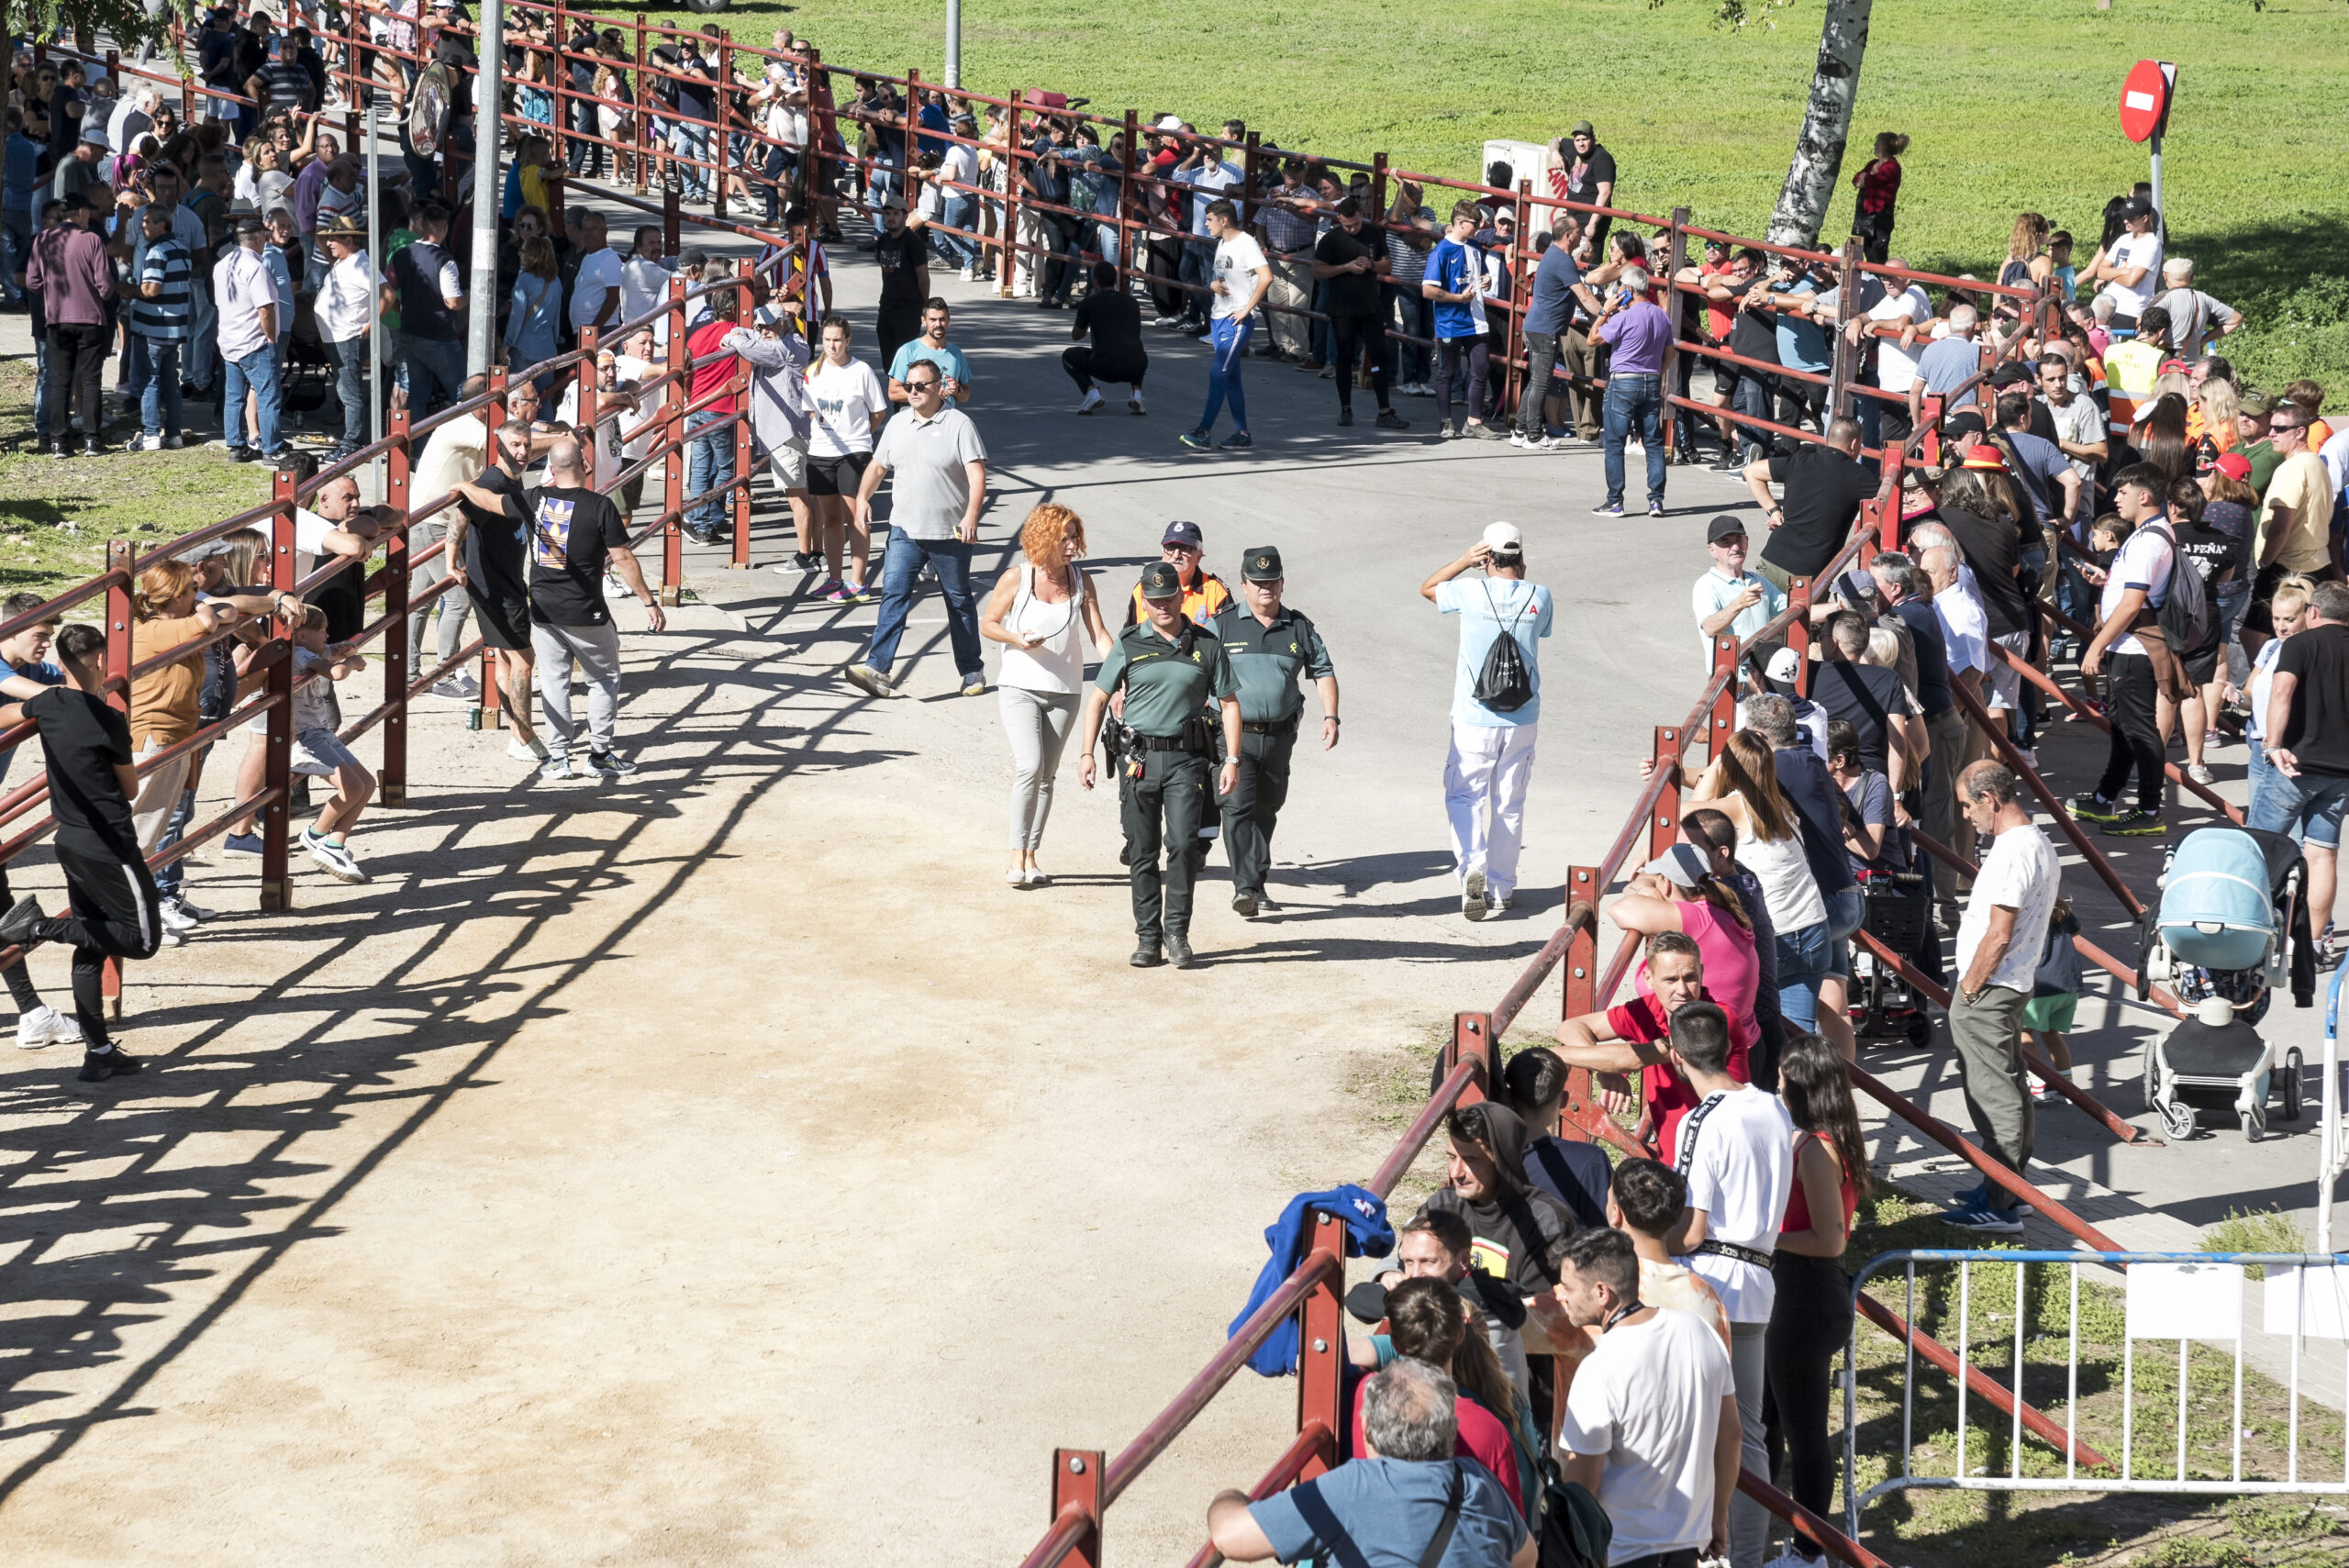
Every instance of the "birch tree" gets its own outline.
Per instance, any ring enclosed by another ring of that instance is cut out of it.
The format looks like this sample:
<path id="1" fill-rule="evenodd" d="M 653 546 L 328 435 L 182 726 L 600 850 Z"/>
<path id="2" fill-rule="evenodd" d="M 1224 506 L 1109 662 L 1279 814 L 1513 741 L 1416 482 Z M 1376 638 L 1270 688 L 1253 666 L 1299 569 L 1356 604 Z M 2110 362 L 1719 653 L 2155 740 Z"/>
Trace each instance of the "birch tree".
<path id="1" fill-rule="evenodd" d="M 1835 193 L 1851 129 L 1852 118 L 1869 29 L 1873 0 L 1826 0 L 1820 43 L 1802 126 L 1765 237 L 1773 243 L 1802 247 L 1815 246 Z"/>

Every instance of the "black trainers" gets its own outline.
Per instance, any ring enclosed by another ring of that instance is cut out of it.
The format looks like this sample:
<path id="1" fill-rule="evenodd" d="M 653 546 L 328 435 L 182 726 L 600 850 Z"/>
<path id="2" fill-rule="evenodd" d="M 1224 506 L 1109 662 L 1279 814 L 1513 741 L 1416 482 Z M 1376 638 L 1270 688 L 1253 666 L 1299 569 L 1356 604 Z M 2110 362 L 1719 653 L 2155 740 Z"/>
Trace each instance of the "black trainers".
<path id="1" fill-rule="evenodd" d="M 1410 428 L 1410 422 L 1389 408 L 1382 410 L 1375 420 L 1376 427 L 1380 428 L 1399 430 Z"/>
<path id="2" fill-rule="evenodd" d="M 28 947 L 40 940 L 39 929 L 45 917 L 39 896 L 28 894 L 0 917 L 0 945 Z"/>
<path id="3" fill-rule="evenodd" d="M 2165 836 L 2169 828 L 2159 812 L 2133 809 L 2118 815 L 2103 822 L 2102 831 L 2109 836 L 2144 837 Z"/>
<path id="4" fill-rule="evenodd" d="M 2071 815 L 2077 819 L 2109 825 L 2117 820 L 2121 814 L 2115 805 L 2092 793 L 2073 795 L 2066 803 Z"/>
<path id="5" fill-rule="evenodd" d="M 1130 958 L 1130 965 L 1138 968 L 1160 967 L 1164 962 L 1160 944 L 1154 940 L 1141 944 Z"/>
<path id="6" fill-rule="evenodd" d="M 1252 438 L 1247 430 L 1241 429 L 1233 432 L 1218 444 L 1221 450 L 1248 450 L 1252 448 Z"/>
<path id="7" fill-rule="evenodd" d="M 1353 423 L 1353 414 L 1351 406 L 1341 406 L 1339 412 L 1337 423 L 1341 428 L 1351 427 Z"/>
<path id="8" fill-rule="evenodd" d="M 1166 951 L 1174 967 L 1181 971 L 1196 967 L 1197 961 L 1188 942 L 1186 933 L 1169 933 L 1165 940 Z"/>
<path id="9" fill-rule="evenodd" d="M 83 1063 L 76 1077 L 82 1082 L 98 1082 L 113 1077 L 135 1075 L 141 1071 L 142 1063 L 117 1048 L 110 1048 L 106 1051 L 86 1053 Z"/>

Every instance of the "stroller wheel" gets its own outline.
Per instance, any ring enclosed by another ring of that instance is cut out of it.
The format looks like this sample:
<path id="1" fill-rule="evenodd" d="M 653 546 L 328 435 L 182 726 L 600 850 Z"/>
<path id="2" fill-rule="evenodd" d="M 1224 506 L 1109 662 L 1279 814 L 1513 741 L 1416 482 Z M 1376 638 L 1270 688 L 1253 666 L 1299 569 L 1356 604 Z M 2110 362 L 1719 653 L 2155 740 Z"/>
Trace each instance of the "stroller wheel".
<path id="1" fill-rule="evenodd" d="M 2256 1106 L 2243 1112 L 2241 1118 L 2246 1142 L 2258 1142 L 2265 1136 L 2266 1125 L 2266 1110 L 2264 1106 Z"/>
<path id="2" fill-rule="evenodd" d="M 2302 1053 L 2297 1047 L 2288 1051 L 2281 1074 L 2282 1103 L 2277 1118 L 2284 1121 L 2298 1121 L 2302 1111 L 2302 1095 L 2301 1079 L 2303 1068 Z"/>
<path id="3" fill-rule="evenodd" d="M 2158 1095 L 2159 1059 L 2157 1054 L 2158 1036 L 2149 1032 L 2141 1050 L 2141 1075 L 2145 1099 L 2145 1108 L 2150 1111 L 2160 1111 L 2164 1109 Z"/>
<path id="4" fill-rule="evenodd" d="M 1911 1045 L 1920 1047 L 1930 1045 L 1932 1036 L 1932 1025 L 1930 1017 L 1920 1012 L 1909 1019 L 1906 1027 L 1907 1038 Z"/>
<path id="5" fill-rule="evenodd" d="M 2165 1133 L 2171 1142 L 2182 1142 L 2191 1140 L 2195 1135 L 2197 1129 L 2196 1113 L 2191 1106 L 2181 1101 L 2175 1100 L 2158 1106 Z"/>

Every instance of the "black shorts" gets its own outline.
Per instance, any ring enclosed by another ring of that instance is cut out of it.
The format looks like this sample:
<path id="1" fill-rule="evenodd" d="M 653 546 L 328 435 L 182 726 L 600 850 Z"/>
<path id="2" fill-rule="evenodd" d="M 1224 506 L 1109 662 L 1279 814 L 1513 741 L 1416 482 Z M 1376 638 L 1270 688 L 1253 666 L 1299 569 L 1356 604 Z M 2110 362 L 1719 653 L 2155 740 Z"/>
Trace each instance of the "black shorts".
<path id="1" fill-rule="evenodd" d="M 871 461 L 871 452 L 854 452 L 842 456 L 822 456 L 811 454 L 807 461 L 807 491 L 811 495 L 852 497 L 857 494 L 863 474 Z"/>
<path id="2" fill-rule="evenodd" d="M 510 651 L 529 650 L 532 645 L 530 610 L 526 599 L 500 595 L 483 595 L 470 580 L 465 587 L 480 623 L 484 643 L 488 648 Z"/>
<path id="3" fill-rule="evenodd" d="M 2188 679 L 2198 687 L 2208 685 L 2217 679 L 2224 645 L 2222 643 L 2203 655 L 2188 657 L 2184 662 Z"/>

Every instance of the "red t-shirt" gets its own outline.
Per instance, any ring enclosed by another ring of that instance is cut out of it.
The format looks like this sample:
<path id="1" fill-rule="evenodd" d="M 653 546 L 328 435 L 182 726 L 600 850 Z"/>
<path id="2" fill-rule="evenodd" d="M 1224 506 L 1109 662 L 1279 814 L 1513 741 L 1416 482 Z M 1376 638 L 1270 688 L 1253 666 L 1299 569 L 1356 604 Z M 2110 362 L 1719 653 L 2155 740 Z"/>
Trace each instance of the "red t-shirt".
<path id="1" fill-rule="evenodd" d="M 1514 1445 L 1500 1420 L 1474 1399 L 1463 1394 L 1455 1404 L 1456 1429 L 1455 1455 L 1475 1459 L 1498 1481 L 1521 1516 L 1524 1508 Z M 1366 1376 L 1355 1385 L 1353 1424 L 1353 1458 L 1366 1458 L 1363 1406 L 1368 1380 Z M 1472 1325 L 1470 1332 L 1482 1331 Z"/>
<path id="2" fill-rule="evenodd" d="M 1675 1163 L 1676 1130 L 1681 1120 L 1703 1097 L 1667 1062 L 1646 1065 L 1642 1072 L 1642 1098 L 1657 1133 L 1659 1157 L 1667 1166 Z M 1668 1022 L 1653 995 L 1640 996 L 1608 1011 L 1609 1026 L 1618 1038 L 1635 1043 L 1654 1043 L 1668 1039 Z M 1749 1043 L 1738 1029 L 1731 1028 L 1728 1074 L 1740 1083 L 1750 1083 Z M 1707 1000 L 1715 1000 L 1707 993 L 1699 993 Z"/>
<path id="3" fill-rule="evenodd" d="M 740 361 L 729 354 L 693 370 L 689 402 L 695 402 L 725 385 L 735 373 Z M 723 339 L 739 324 L 733 321 L 714 319 L 693 330 L 687 339 L 688 360 L 696 361 L 718 352 Z M 735 399 L 730 394 L 707 405 L 707 412 L 729 416 L 737 411 Z"/>

